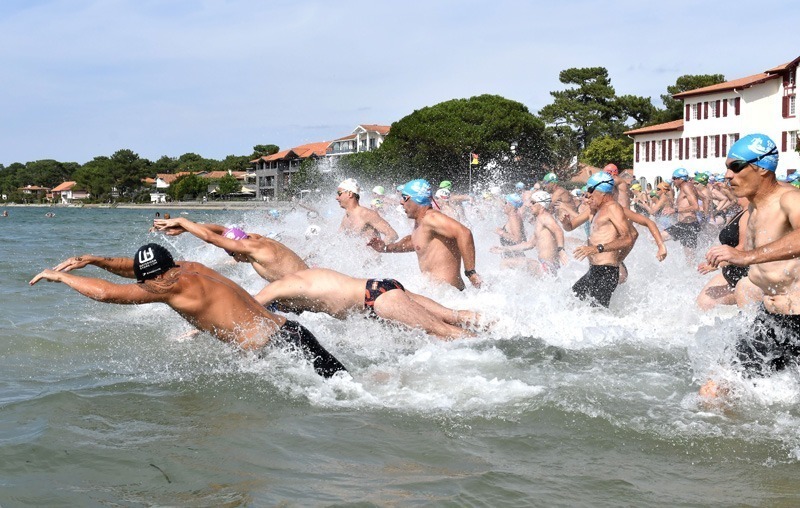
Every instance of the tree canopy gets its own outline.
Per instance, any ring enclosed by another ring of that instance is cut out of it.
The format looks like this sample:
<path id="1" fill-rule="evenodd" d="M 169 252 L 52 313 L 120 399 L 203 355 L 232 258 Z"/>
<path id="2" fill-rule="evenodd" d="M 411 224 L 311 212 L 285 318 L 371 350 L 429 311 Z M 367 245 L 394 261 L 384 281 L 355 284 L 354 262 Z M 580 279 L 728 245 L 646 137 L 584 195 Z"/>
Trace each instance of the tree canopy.
<path id="1" fill-rule="evenodd" d="M 720 74 L 707 74 L 703 75 L 684 75 L 679 77 L 674 85 L 667 86 L 667 93 L 660 96 L 665 106 L 665 110 L 659 110 L 650 123 L 663 123 L 676 120 L 683 118 L 683 101 L 679 99 L 674 99 L 673 95 L 683 92 L 721 83 L 725 81 L 724 75 Z"/>

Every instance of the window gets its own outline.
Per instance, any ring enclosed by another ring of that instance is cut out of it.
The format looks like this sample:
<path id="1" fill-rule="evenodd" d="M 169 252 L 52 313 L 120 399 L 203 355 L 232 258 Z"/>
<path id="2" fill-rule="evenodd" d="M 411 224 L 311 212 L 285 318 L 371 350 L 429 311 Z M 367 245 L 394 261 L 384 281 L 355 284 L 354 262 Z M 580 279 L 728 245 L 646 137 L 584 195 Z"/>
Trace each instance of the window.
<path id="1" fill-rule="evenodd" d="M 661 143 L 656 141 L 655 144 L 655 155 L 654 160 L 657 161 L 662 159 L 662 147 Z"/>
<path id="2" fill-rule="evenodd" d="M 699 119 L 700 105 L 700 103 L 696 103 L 692 105 L 691 110 L 691 119 L 694 120 Z"/>
<path id="3" fill-rule="evenodd" d="M 689 158 L 697 158 L 699 143 L 698 144 L 699 138 L 692 138 L 690 143 L 689 144 L 690 147 Z"/>
<path id="4" fill-rule="evenodd" d="M 718 118 L 717 102 L 713 101 L 709 103 L 709 105 L 710 111 L 709 116 L 713 118 Z"/>
<path id="5" fill-rule="evenodd" d="M 673 148 L 673 153 L 677 154 L 679 160 L 683 159 L 682 140 L 683 139 L 676 139 L 672 141 L 674 145 Z"/>
<path id="6" fill-rule="evenodd" d="M 789 98 L 789 109 L 788 107 L 789 116 L 794 117 L 796 114 L 796 95 L 791 95 Z"/>
<path id="7" fill-rule="evenodd" d="M 798 131 L 789 131 L 787 138 L 787 151 L 792 151 L 792 152 L 796 151 L 797 147 L 798 135 Z"/>

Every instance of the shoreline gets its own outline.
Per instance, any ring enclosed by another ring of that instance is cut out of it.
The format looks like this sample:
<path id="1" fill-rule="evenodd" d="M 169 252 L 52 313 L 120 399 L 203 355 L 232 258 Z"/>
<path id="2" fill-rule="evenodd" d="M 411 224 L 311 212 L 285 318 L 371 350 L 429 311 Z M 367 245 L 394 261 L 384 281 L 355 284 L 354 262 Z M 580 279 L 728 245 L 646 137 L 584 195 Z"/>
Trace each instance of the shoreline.
<path id="1" fill-rule="evenodd" d="M 197 210 L 246 210 L 273 209 L 284 210 L 294 208 L 294 202 L 284 201 L 253 202 L 243 201 L 219 202 L 208 202 L 204 203 L 193 201 L 189 202 L 147 203 L 88 204 L 78 205 L 50 204 L 27 204 L 7 203 L 0 206 L 0 208 L 25 207 L 60 209 L 79 208 L 118 209 L 166 210 L 192 209 Z"/>

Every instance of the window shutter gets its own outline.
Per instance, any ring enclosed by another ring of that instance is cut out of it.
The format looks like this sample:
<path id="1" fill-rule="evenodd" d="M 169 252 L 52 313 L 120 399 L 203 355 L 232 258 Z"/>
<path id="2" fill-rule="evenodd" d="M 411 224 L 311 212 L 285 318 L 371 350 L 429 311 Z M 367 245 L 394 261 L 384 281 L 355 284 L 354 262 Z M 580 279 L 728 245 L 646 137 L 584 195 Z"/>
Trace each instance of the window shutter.
<path id="1" fill-rule="evenodd" d="M 709 109 L 708 102 L 704 102 L 703 105 L 703 117 L 704 119 L 708 119 L 708 111 Z"/>
<path id="2" fill-rule="evenodd" d="M 783 97 L 782 98 L 782 117 L 786 119 L 789 115 L 789 96 L 785 96 Z"/>
<path id="3" fill-rule="evenodd" d="M 678 139 L 678 158 L 679 160 L 683 160 L 684 156 L 683 143 L 683 139 Z"/>
<path id="4" fill-rule="evenodd" d="M 781 151 L 786 153 L 787 149 L 787 132 L 783 130 L 781 137 Z"/>
<path id="5" fill-rule="evenodd" d="M 691 154 L 690 147 L 690 138 L 686 138 L 685 143 L 685 150 L 684 148 L 685 159 L 689 159 Z"/>
<path id="6" fill-rule="evenodd" d="M 670 140 L 666 143 L 668 143 L 668 160 L 670 160 L 671 161 L 673 157 L 673 142 L 674 141 Z"/>
<path id="7" fill-rule="evenodd" d="M 666 140 L 662 140 L 661 143 L 661 160 L 664 161 L 666 160 L 667 151 L 666 146 L 667 141 Z"/>
<path id="8" fill-rule="evenodd" d="M 691 105 L 687 104 L 685 106 L 685 121 L 690 121 L 690 106 Z"/>
<path id="9" fill-rule="evenodd" d="M 708 136 L 703 136 L 703 158 L 707 158 L 708 156 Z"/>
<path id="10" fill-rule="evenodd" d="M 716 103 L 715 113 L 715 117 L 720 117 L 721 100 L 717 100 Z"/>
<path id="11" fill-rule="evenodd" d="M 727 154 L 727 142 L 728 136 L 723 134 L 722 139 L 722 144 L 721 151 L 724 158 Z"/>
<path id="12" fill-rule="evenodd" d="M 640 160 L 640 142 L 636 142 L 635 145 L 635 162 L 639 162 Z"/>
<path id="13" fill-rule="evenodd" d="M 740 115 L 740 107 L 741 99 L 740 97 L 736 97 L 734 100 L 735 117 Z"/>
<path id="14" fill-rule="evenodd" d="M 716 135 L 715 138 L 715 157 L 719 157 L 720 155 L 720 135 Z"/>
<path id="15" fill-rule="evenodd" d="M 722 101 L 722 115 L 723 117 L 727 117 L 728 111 L 728 99 L 726 99 Z"/>

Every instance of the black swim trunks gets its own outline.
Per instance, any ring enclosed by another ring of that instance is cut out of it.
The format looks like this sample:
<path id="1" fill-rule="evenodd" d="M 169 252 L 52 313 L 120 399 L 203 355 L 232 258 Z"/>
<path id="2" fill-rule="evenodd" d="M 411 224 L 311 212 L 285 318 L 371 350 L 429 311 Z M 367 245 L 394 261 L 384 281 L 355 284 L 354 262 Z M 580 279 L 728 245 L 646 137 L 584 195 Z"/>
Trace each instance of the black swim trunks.
<path id="1" fill-rule="evenodd" d="M 749 266 L 727 265 L 721 268 L 721 273 L 731 289 L 735 288 L 739 281 L 748 275 L 749 271 Z"/>
<path id="2" fill-rule="evenodd" d="M 347 370 L 338 360 L 321 345 L 313 334 L 307 329 L 298 323 L 294 321 L 287 320 L 279 330 L 275 337 L 278 341 L 282 341 L 298 348 L 306 359 L 312 362 L 315 370 L 318 374 L 326 378 L 330 378 L 337 372 Z"/>
<path id="3" fill-rule="evenodd" d="M 578 298 L 583 299 L 590 297 L 593 306 L 601 305 L 608 309 L 611 297 L 617 286 L 619 281 L 619 267 L 615 265 L 591 265 L 589 271 L 573 285 L 572 290 Z"/>
<path id="4" fill-rule="evenodd" d="M 742 337 L 736 345 L 736 350 L 739 362 L 748 376 L 756 375 L 767 376 L 792 364 L 797 364 L 800 357 L 800 315 L 785 315 L 768 313 L 762 303 L 750 330 L 751 337 Z"/>
<path id="5" fill-rule="evenodd" d="M 405 291 L 403 285 L 394 279 L 368 279 L 366 285 L 365 291 L 364 308 L 369 311 L 369 317 L 374 318 L 378 318 L 378 317 L 374 309 L 375 300 L 382 294 L 392 290 L 399 289 Z"/>
<path id="6" fill-rule="evenodd" d="M 693 248 L 697 248 L 697 238 L 700 231 L 700 224 L 697 220 L 693 222 L 679 222 L 667 228 L 666 230 L 670 235 L 681 243 L 684 247 Z"/>

